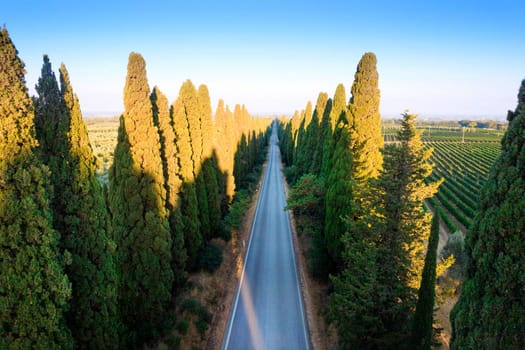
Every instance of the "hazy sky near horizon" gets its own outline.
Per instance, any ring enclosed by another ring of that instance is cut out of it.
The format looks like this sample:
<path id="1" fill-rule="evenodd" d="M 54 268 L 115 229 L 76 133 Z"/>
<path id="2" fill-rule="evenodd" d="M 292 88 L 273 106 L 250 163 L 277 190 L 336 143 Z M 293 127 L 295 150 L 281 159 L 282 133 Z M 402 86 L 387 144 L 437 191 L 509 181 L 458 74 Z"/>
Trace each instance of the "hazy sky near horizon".
<path id="1" fill-rule="evenodd" d="M 32 95 L 40 72 L 43 54 L 48 54 L 56 73 L 61 62 L 66 64 L 84 114 L 121 112 L 123 108 L 122 96 L 129 52 L 140 52 L 146 60 L 150 87 L 157 85 L 173 102 L 184 80 L 191 79 L 195 85 L 206 84 L 209 88 L 214 110 L 219 97 L 231 106 L 243 102 L 252 114 L 289 113 L 304 108 L 308 100 L 315 101 L 319 92 L 326 91 L 332 96 L 338 83 L 344 83 L 348 98 L 357 63 L 365 51 L 377 54 L 382 115 L 398 115 L 407 109 L 422 115 L 437 115 L 505 118 L 507 109 L 515 109 L 520 81 L 525 78 L 525 45 L 522 22 L 525 5 L 523 0 L 334 1 L 245 0 L 241 1 L 149 1 L 127 0 L 115 1 L 1 0 L 0 24 L 5 24 L 26 66 L 26 79 Z"/>

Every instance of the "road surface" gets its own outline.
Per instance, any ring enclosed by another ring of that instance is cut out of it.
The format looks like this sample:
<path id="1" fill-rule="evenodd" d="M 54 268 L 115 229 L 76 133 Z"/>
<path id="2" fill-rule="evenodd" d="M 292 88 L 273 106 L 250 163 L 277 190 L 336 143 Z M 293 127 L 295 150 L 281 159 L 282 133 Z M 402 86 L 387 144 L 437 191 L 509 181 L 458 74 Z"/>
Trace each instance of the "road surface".
<path id="1" fill-rule="evenodd" d="M 283 210 L 286 204 L 283 184 L 280 169 L 280 159 L 276 126 L 274 125 L 271 138 L 269 158 L 253 224 L 243 269 L 222 346 L 222 350 L 231 349 L 269 349 L 273 350 L 284 349 L 290 350 L 297 349 L 305 350 L 310 347 L 292 242 L 288 213 Z"/>

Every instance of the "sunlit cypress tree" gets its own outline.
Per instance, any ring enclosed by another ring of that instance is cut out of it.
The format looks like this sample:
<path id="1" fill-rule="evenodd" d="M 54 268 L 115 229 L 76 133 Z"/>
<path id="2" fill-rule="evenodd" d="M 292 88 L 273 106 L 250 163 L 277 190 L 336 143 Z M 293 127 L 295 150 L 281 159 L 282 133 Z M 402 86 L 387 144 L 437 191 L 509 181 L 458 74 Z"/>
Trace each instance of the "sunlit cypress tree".
<path id="1" fill-rule="evenodd" d="M 235 127 L 233 121 L 233 116 L 227 105 L 225 108 L 223 100 L 219 100 L 215 118 L 215 149 L 217 150 L 217 154 L 219 170 L 223 173 L 226 179 L 225 181 L 227 202 L 231 201 L 235 192 L 235 183 L 233 175 L 235 146 L 235 132 L 234 134 Z"/>
<path id="2" fill-rule="evenodd" d="M 24 64 L 20 59 L 6 29 L 2 28 L 0 32 L 0 103 L 0 316 L 0 349 L 69 349 L 73 347 L 71 335 L 65 324 L 63 315 L 71 294 L 71 286 L 63 270 L 63 258 L 58 249 L 59 234 L 52 228 L 52 217 L 48 197 L 50 189 L 50 171 L 38 160 L 33 151 L 37 145 L 34 123 L 34 110 L 25 85 L 25 76 Z M 68 253 L 65 260 L 70 260 Z"/>
<path id="3" fill-rule="evenodd" d="M 525 259 L 523 253 L 525 245 L 525 185 L 524 181 L 525 167 L 525 146 L 524 142 L 525 122 L 525 80 L 523 80 L 518 95 L 518 105 L 514 113 L 509 113 L 509 127 L 502 140 L 502 151 L 492 168 L 488 179 L 482 191 L 477 215 L 466 235 L 465 250 L 468 257 L 466 275 L 462 294 L 451 313 L 452 333 L 451 349 L 522 349 L 525 345 L 525 300 L 523 296 L 525 288 Z"/>
<path id="4" fill-rule="evenodd" d="M 436 193 L 441 181 L 426 184 L 424 180 L 431 174 L 433 166 L 429 161 L 433 149 L 424 149 L 420 136 L 415 126 L 416 115 L 404 113 L 398 137 L 400 144 L 388 144 L 384 150 L 384 167 L 379 178 L 378 190 L 382 195 L 382 204 L 378 209 L 383 224 L 380 230 L 377 263 L 379 267 L 378 282 L 383 288 L 384 305 L 381 319 L 386 331 L 384 336 L 388 338 L 388 333 L 396 334 L 397 341 L 392 336 L 390 348 L 400 346 L 395 342 L 405 342 L 410 330 L 408 321 L 416 304 L 418 290 L 424 265 L 425 253 L 430 232 L 431 215 L 423 210 L 423 201 Z"/>
<path id="5" fill-rule="evenodd" d="M 351 91 L 352 94 L 348 108 L 348 116 L 351 127 L 353 131 L 352 150 L 354 155 L 353 176 L 360 187 L 370 178 L 377 178 L 382 167 L 382 156 L 380 150 L 383 146 L 383 139 L 381 133 L 381 124 L 379 108 L 380 100 L 380 92 L 378 86 L 378 73 L 376 67 L 376 56 L 372 53 L 365 53 L 362 57 L 358 65 Z"/>
<path id="6" fill-rule="evenodd" d="M 188 256 L 188 267 L 194 267 L 198 250 L 202 244 L 202 237 L 200 227 L 198 199 L 196 188 L 194 166 L 196 160 L 193 156 L 192 143 L 192 139 L 190 131 L 190 120 L 198 114 L 199 110 L 197 94 L 193 85 L 190 81 L 186 81 L 182 86 L 180 90 L 179 95 L 172 107 L 172 116 L 178 152 L 178 159 L 180 167 L 180 171 L 179 176 L 183 182 L 182 195 L 181 194 L 182 204 L 181 208 L 185 230 L 185 245 Z M 199 134 L 198 134 L 195 130 L 194 135 Z"/>
<path id="7" fill-rule="evenodd" d="M 176 145 L 175 133 L 173 127 L 167 97 L 155 86 L 151 94 L 153 118 L 155 125 L 158 129 L 159 133 L 161 154 L 166 190 L 166 206 L 169 211 L 169 219 L 172 241 L 172 267 L 174 274 L 175 292 L 177 287 L 181 287 L 186 278 L 185 268 L 187 256 L 184 244 L 184 226 L 181 211 L 181 199 L 182 181 L 179 176 L 178 153 Z"/>
<path id="8" fill-rule="evenodd" d="M 171 267 L 171 254 L 172 244 L 168 220 L 168 212 L 165 206 L 166 198 L 158 129 L 154 126 L 150 93 L 146 75 L 145 61 L 140 54 L 131 53 L 129 57 L 128 70 L 124 92 L 124 104 L 125 110 L 121 118 L 114 162 L 110 172 L 110 189 L 109 198 L 118 252 L 119 290 L 119 307 L 122 321 L 127 328 L 123 336 L 124 346 L 131 347 L 137 346 L 157 335 L 165 318 L 168 305 L 171 299 L 174 276 Z"/>

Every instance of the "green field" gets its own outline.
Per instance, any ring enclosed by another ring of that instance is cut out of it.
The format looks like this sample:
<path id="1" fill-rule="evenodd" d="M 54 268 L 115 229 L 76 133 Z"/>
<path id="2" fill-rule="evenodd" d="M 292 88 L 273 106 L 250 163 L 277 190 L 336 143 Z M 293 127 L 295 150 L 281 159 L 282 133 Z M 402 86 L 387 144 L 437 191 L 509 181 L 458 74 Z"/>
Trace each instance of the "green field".
<path id="1" fill-rule="evenodd" d="M 85 118 L 86 123 L 91 144 L 95 155 L 97 159 L 97 176 L 101 182 L 107 184 L 108 182 L 108 170 L 113 161 L 113 154 L 117 141 L 117 134 L 119 123 L 119 117 L 106 118 L 94 117 L 92 118 Z"/>
<path id="2" fill-rule="evenodd" d="M 440 186 L 439 192 L 428 202 L 445 215 L 444 220 L 451 232 L 459 229 L 463 231 L 469 227 L 476 213 L 480 192 L 487 178 L 493 163 L 500 152 L 500 142 L 505 130 L 453 127 L 420 126 L 419 129 L 422 133 L 422 139 L 426 147 L 432 147 L 434 151 L 431 159 L 435 166 L 433 173 L 427 180 L 434 181 L 444 177 L 444 183 Z M 383 130 L 385 142 L 395 142 L 398 128 L 389 124 Z"/>

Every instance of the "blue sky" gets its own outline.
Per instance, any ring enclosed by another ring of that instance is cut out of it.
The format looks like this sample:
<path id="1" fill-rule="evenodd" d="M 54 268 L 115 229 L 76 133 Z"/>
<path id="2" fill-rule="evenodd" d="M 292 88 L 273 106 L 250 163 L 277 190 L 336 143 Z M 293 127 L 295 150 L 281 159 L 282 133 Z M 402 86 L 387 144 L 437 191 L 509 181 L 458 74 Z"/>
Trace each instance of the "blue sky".
<path id="1" fill-rule="evenodd" d="M 398 115 L 408 109 L 423 116 L 436 115 L 504 118 L 508 109 L 515 109 L 518 86 L 525 77 L 525 49 L 522 22 L 525 5 L 523 0 L 359 1 L 207 1 L 109 1 L 52 1 L 1 0 L 0 24 L 5 24 L 27 68 L 26 80 L 32 94 L 40 72 L 43 53 L 48 54 L 55 69 L 63 62 L 67 66 L 84 113 L 119 113 L 123 107 L 122 96 L 128 56 L 131 51 L 140 52 L 146 60 L 150 86 L 158 85 L 173 102 L 183 81 L 190 78 L 195 84 L 204 83 L 209 87 L 213 105 L 222 97 L 228 105 L 244 103 L 252 114 L 291 113 L 296 109 L 302 109 L 308 100 L 315 101 L 319 92 L 326 91 L 332 96 L 338 83 L 343 83 L 349 93 L 357 63 L 364 52 L 371 51 L 377 54 L 381 94 L 381 110 L 384 116 Z"/>

